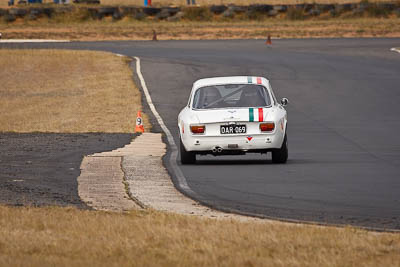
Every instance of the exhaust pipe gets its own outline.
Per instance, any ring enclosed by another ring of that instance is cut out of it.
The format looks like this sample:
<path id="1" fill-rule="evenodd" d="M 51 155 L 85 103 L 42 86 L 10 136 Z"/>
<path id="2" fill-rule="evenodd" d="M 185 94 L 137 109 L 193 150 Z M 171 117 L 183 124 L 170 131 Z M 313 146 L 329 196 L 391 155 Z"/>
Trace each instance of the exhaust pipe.
<path id="1" fill-rule="evenodd" d="M 214 153 L 221 153 L 223 149 L 221 147 L 217 146 L 213 148 L 212 151 Z"/>

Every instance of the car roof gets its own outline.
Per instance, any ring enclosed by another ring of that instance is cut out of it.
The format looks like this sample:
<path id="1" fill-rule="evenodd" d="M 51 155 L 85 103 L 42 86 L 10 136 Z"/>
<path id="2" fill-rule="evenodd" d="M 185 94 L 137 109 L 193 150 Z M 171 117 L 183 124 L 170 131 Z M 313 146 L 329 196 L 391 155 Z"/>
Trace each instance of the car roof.
<path id="1" fill-rule="evenodd" d="M 205 78 L 197 80 L 193 85 L 193 89 L 195 90 L 201 87 L 213 85 L 224 84 L 262 84 L 266 86 L 268 86 L 269 82 L 266 78 L 262 77 L 252 76 L 229 76 L 227 77 L 221 77 Z"/>

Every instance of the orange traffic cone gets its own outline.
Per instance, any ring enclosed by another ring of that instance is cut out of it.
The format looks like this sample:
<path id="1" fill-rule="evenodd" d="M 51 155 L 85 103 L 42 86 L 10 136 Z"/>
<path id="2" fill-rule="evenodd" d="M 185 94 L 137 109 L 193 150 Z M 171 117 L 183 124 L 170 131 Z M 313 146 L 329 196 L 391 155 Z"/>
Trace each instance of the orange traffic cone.
<path id="1" fill-rule="evenodd" d="M 272 43 L 270 34 L 268 34 L 266 42 L 267 45 L 272 45 Z"/>
<path id="2" fill-rule="evenodd" d="M 135 132 L 138 133 L 138 132 L 142 133 L 144 132 L 143 119 L 142 121 L 141 111 L 138 111 L 137 116 L 136 123 Z"/>

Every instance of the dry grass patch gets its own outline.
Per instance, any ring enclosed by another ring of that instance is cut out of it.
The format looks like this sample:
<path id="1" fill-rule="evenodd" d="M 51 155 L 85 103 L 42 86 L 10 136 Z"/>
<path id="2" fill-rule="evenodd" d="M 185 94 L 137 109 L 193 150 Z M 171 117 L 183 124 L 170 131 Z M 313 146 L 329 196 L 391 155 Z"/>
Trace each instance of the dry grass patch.
<path id="1" fill-rule="evenodd" d="M 218 5 L 225 4 L 223 5 L 234 4 L 238 5 L 261 4 L 270 4 L 274 5 L 287 4 L 285 5 L 307 3 L 314 4 L 312 3 L 325 4 L 352 3 L 359 3 L 361 0 L 217 0 L 219 1 L 211 0 L 196 0 L 196 4 L 201 5 Z M 102 5 L 132 5 L 143 6 L 145 1 L 141 0 L 100 0 Z M 183 6 L 187 5 L 187 0 L 152 0 L 153 6 L 166 6 L 170 5 Z M 7 7 L 8 0 L 0 0 L 0 7 Z M 389 2 L 386 0 L 370 0 L 371 3 L 378 2 Z M 43 0 L 43 3 L 53 3 L 53 1 L 49 0 Z"/>
<path id="2" fill-rule="evenodd" d="M 261 223 L 206 219 L 151 211 L 134 211 L 125 214 L 78 210 L 73 208 L 15 208 L 0 206 L 0 266 L 41 266 L 46 265 L 69 266 L 77 265 L 88 266 L 261 266 L 398 266 L 400 262 L 400 235 L 386 233 L 378 234 L 350 228 L 338 228 L 292 225 L 277 223 Z"/>
<path id="3" fill-rule="evenodd" d="M 1 83 L 0 96 L 0 131 L 31 132 L 35 131 L 42 132 L 115 132 L 128 133 L 134 130 L 136 112 L 141 109 L 141 96 L 132 79 L 132 72 L 128 65 L 128 59 L 104 52 L 52 50 L 12 50 L 0 49 L 0 79 Z M 145 126 L 149 129 L 149 124 L 145 116 Z"/>
<path id="4" fill-rule="evenodd" d="M 247 38 L 266 38 L 268 32 L 272 37 L 289 38 L 365 37 L 400 37 L 400 18 L 351 18 L 316 19 L 297 21 L 274 19 L 268 19 L 264 21 L 229 21 L 207 22 L 194 21 L 176 22 L 152 22 L 148 21 L 142 22 L 125 18 L 120 21 L 111 23 L 104 21 L 88 21 L 84 23 L 63 23 L 33 22 L 22 24 L 0 25 L 0 31 L 6 39 L 65 39 L 90 41 L 91 40 L 151 40 L 153 28 L 157 33 L 158 39 L 163 40 L 172 39 L 176 40 L 187 39 L 224 39 Z"/>

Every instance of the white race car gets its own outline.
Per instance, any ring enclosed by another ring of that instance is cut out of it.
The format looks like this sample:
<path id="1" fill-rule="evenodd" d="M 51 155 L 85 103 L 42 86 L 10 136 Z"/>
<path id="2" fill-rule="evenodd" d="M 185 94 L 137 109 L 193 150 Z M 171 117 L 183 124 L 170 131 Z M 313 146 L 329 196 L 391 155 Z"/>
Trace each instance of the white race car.
<path id="1" fill-rule="evenodd" d="M 180 136 L 180 155 L 182 164 L 192 164 L 196 162 L 196 154 L 229 155 L 238 155 L 251 152 L 260 153 L 272 152 L 272 162 L 277 163 L 286 163 L 288 156 L 287 131 L 287 113 L 284 107 L 288 104 L 288 100 L 284 97 L 279 104 L 274 95 L 269 82 L 266 78 L 260 77 L 235 76 L 233 77 L 221 77 L 201 79 L 194 83 L 192 89 L 187 106 L 183 108 L 178 117 L 178 124 Z"/>

